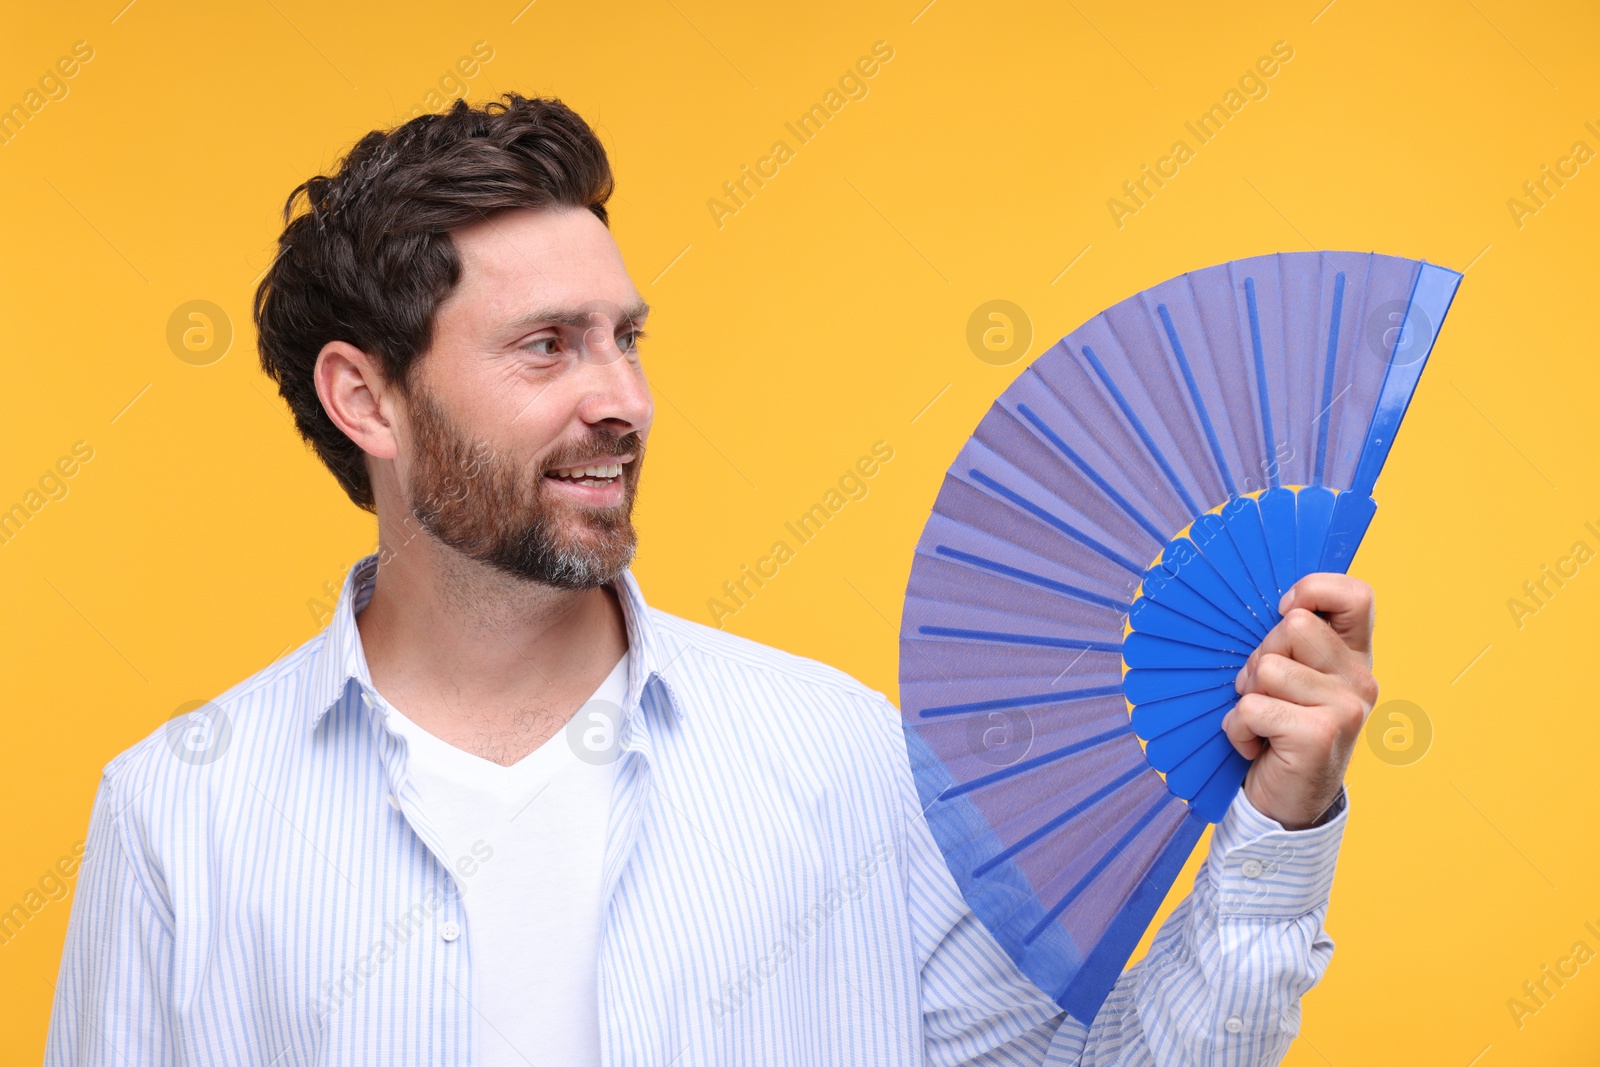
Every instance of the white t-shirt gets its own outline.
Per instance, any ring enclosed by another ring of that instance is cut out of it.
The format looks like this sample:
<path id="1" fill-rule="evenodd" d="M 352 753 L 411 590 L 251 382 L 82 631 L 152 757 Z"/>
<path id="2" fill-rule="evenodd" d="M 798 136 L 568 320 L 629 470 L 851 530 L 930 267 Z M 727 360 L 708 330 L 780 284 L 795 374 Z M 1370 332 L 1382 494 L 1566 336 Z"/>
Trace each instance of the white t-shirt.
<path id="1" fill-rule="evenodd" d="M 626 652 L 575 720 L 511 767 L 503 766 L 457 748 L 424 730 L 390 705 L 387 723 L 408 742 L 408 775 L 420 794 L 423 810 L 439 834 L 462 892 L 473 965 L 478 1067 L 526 1067 L 527 1062 L 595 1066 L 600 1063 L 597 970 L 602 860 L 615 763 L 597 756 L 582 757 L 585 730 L 601 717 L 589 714 L 592 702 L 606 701 L 619 708 L 625 698 L 628 658 Z M 617 721 L 614 708 L 605 718 L 614 727 Z M 475 862 L 457 865 L 463 855 Z"/>

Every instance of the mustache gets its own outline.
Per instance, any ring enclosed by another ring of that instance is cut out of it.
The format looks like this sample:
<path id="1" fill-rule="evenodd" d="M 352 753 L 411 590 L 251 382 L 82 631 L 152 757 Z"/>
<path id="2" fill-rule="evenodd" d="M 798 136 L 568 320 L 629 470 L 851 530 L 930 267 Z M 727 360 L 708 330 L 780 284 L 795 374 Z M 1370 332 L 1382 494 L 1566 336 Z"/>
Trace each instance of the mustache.
<path id="1" fill-rule="evenodd" d="M 642 459 L 644 448 L 642 440 L 637 432 L 631 432 L 619 436 L 596 434 L 547 457 L 541 465 L 541 474 L 585 460 L 597 457 L 617 457 L 632 454 L 636 460 Z"/>

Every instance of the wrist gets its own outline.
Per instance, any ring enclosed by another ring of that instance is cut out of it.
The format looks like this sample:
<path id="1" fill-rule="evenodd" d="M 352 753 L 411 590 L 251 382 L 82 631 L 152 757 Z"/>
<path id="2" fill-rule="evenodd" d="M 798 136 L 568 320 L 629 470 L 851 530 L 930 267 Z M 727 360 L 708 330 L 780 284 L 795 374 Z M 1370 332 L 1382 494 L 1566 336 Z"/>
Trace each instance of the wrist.
<path id="1" fill-rule="evenodd" d="M 1247 782 L 1245 789 L 1241 790 L 1252 808 L 1264 817 L 1272 821 L 1279 828 L 1292 832 L 1302 832 L 1323 826 L 1338 816 L 1345 804 L 1345 791 L 1342 783 L 1327 802 L 1318 807 L 1305 807 L 1291 815 L 1280 814 L 1274 805 L 1262 803 L 1260 798 L 1252 794 Z"/>

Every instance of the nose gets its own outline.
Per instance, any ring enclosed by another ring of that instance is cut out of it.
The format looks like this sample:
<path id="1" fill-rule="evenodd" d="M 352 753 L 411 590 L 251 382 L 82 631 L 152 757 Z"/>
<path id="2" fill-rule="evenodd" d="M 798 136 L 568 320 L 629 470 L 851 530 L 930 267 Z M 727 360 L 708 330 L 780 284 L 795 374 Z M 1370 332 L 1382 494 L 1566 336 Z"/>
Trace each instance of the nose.
<path id="1" fill-rule="evenodd" d="M 607 336 L 602 348 L 581 364 L 583 397 L 578 406 L 578 413 L 585 423 L 592 425 L 611 423 L 609 429 L 615 436 L 637 431 L 642 437 L 649 429 L 653 416 L 653 403 L 642 365 L 637 359 L 617 350 L 613 342 Z"/>

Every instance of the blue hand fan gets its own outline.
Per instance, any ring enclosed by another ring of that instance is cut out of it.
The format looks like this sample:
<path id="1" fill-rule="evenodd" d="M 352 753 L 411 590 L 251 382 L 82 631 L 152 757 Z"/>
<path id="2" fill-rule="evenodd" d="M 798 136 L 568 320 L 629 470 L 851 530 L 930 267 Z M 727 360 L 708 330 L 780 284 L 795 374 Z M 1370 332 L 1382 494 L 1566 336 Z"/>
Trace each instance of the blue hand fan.
<path id="1" fill-rule="evenodd" d="M 1278 619 L 1280 595 L 1307 572 L 1346 570 L 1376 510 L 1371 493 L 1462 275 L 1419 261 L 1366 253 L 1308 251 L 1247 258 L 1184 274 L 1107 308 L 1040 356 L 998 397 L 948 471 L 914 555 L 901 630 L 901 705 L 914 776 L 930 827 L 969 906 L 1025 974 L 1082 1024 L 1090 1025 L 1207 824 L 1221 820 L 1249 769 L 1219 727 L 1235 700 L 1234 675 Z"/>

